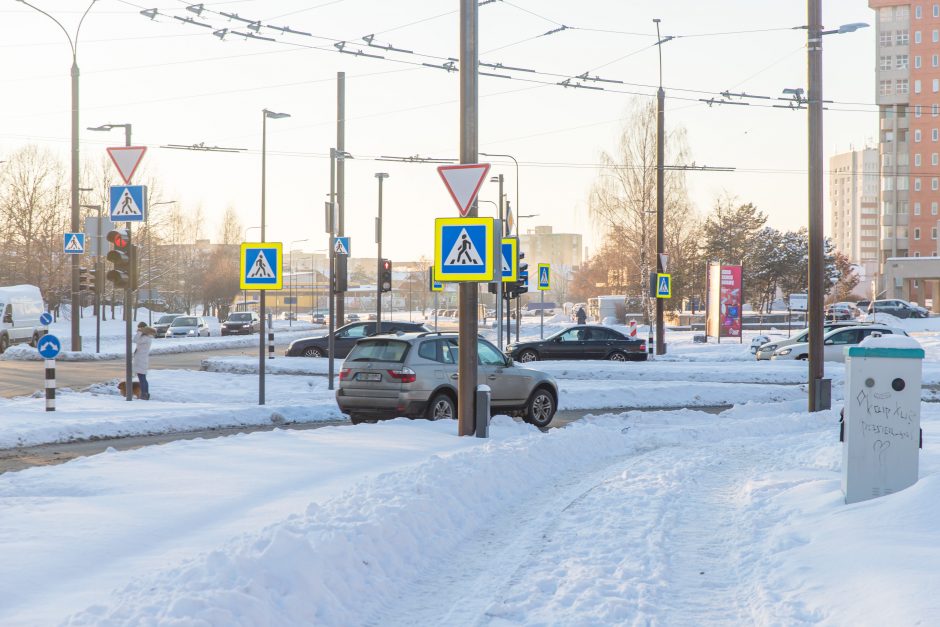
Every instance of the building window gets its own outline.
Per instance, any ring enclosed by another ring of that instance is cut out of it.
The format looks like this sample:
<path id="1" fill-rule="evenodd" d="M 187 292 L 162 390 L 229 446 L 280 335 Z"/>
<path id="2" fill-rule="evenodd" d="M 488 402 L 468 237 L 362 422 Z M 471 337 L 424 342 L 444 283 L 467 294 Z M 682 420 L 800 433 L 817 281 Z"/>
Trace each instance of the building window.
<path id="1" fill-rule="evenodd" d="M 897 179 L 897 189 L 900 191 L 904 191 L 908 190 L 909 180 L 907 176 L 898 176 Z M 908 201 L 898 201 L 903 205 Z M 904 212 L 906 212 L 906 205 L 904 208 Z M 899 213 L 901 209 L 899 206 Z"/>
<path id="2" fill-rule="evenodd" d="M 917 30 L 914 34 L 914 40 L 915 44 L 920 44 L 921 42 L 921 31 Z"/>
<path id="3" fill-rule="evenodd" d="M 921 56 L 919 55 L 915 55 L 914 60 L 914 68 L 916 69 L 920 69 L 921 67 Z"/>
<path id="4" fill-rule="evenodd" d="M 897 94 L 901 95 L 909 93 L 909 79 L 897 79 L 896 90 L 897 88 Z M 935 84 L 937 85 L 937 89 L 940 89 L 940 79 L 934 79 Z"/>
<path id="5" fill-rule="evenodd" d="M 937 238 L 937 227 L 932 227 L 931 230 L 931 238 L 932 240 L 936 240 Z"/>
<path id="6" fill-rule="evenodd" d="M 940 17 L 940 4 L 935 3 L 934 5 L 933 3 L 933 17 Z"/>
<path id="7" fill-rule="evenodd" d="M 898 207 L 898 213 L 902 215 L 906 215 L 908 211 L 908 200 L 900 200 Z M 907 189 L 906 180 L 904 189 Z"/>
<path id="8" fill-rule="evenodd" d="M 921 94 L 921 80 L 917 78 L 914 82 L 914 94 Z M 921 113 L 920 109 L 920 105 L 915 105 L 915 117 L 920 117 Z"/>
<path id="9" fill-rule="evenodd" d="M 921 256 L 919 251 L 915 251 L 914 253 L 914 257 L 919 257 Z M 918 287 L 917 283 L 919 282 L 915 281 L 914 282 L 914 286 L 912 286 L 916 289 Z"/>
<path id="10" fill-rule="evenodd" d="M 935 216 L 938 215 L 938 202 L 934 201 L 935 202 L 931 202 L 931 215 Z"/>
<path id="11" fill-rule="evenodd" d="M 931 182 L 931 189 L 934 191 L 940 190 L 940 178 L 936 177 L 932 177 Z"/>
<path id="12" fill-rule="evenodd" d="M 891 69 L 891 57 L 886 55 L 887 56 L 881 56 L 879 60 L 879 70 L 883 71 L 887 71 Z"/>
<path id="13" fill-rule="evenodd" d="M 897 228 L 896 226 L 897 237 L 900 238 L 907 238 L 908 236 L 908 227 L 904 226 L 898 226 Z"/>
<path id="14" fill-rule="evenodd" d="M 919 227 L 915 228 L 914 229 L 914 240 L 920 240 L 920 236 L 921 232 Z"/>
<path id="15" fill-rule="evenodd" d="M 921 165 L 921 154 L 919 153 L 915 153 L 914 158 L 914 166 L 916 167 L 920 167 Z"/>
<path id="16" fill-rule="evenodd" d="M 914 191 L 921 191 L 921 179 L 918 177 L 914 179 Z"/>
<path id="17" fill-rule="evenodd" d="M 937 142 L 940 137 L 940 129 L 934 128 L 931 132 L 932 141 Z"/>
<path id="18" fill-rule="evenodd" d="M 932 32 L 932 42 L 937 43 L 940 39 L 940 30 L 934 29 Z"/>
<path id="19" fill-rule="evenodd" d="M 940 89 L 940 79 L 934 78 L 932 81 L 932 89 L 934 93 L 937 93 Z"/>
<path id="20" fill-rule="evenodd" d="M 936 152 L 931 154 L 931 165 L 936 166 L 936 165 L 940 165 L 940 154 L 939 156 Z"/>
<path id="21" fill-rule="evenodd" d="M 915 19 L 921 19 L 922 17 L 922 7 L 918 5 L 918 6 L 915 7 L 914 16 L 915 14 Z"/>
<path id="22" fill-rule="evenodd" d="M 881 46 L 887 47 L 892 45 L 893 38 L 892 35 L 892 31 L 888 30 L 886 31 L 882 31 L 879 35 L 879 42 Z"/>
<path id="23" fill-rule="evenodd" d="M 936 104 L 932 104 L 931 107 L 931 114 L 933 117 L 937 117 L 940 113 L 940 105 Z"/>
<path id="24" fill-rule="evenodd" d="M 921 215 L 921 203 L 919 202 L 914 202 L 914 215 L 917 216 Z M 863 222 L 864 224 L 864 219 Z"/>
<path id="25" fill-rule="evenodd" d="M 940 67 L 940 55 L 936 54 L 933 54 L 931 58 L 932 67 Z"/>
<path id="26" fill-rule="evenodd" d="M 909 32 L 907 29 L 897 30 L 895 40 L 897 45 L 901 46 L 909 44 Z"/>
<path id="27" fill-rule="evenodd" d="M 908 142 L 908 128 L 902 128 L 897 130 L 897 142 Z"/>
<path id="28" fill-rule="evenodd" d="M 879 80 L 879 96 L 887 96 L 892 95 L 892 82 L 889 80 Z"/>
<path id="29" fill-rule="evenodd" d="M 915 129 L 914 132 L 914 142 L 918 144 L 921 140 L 921 129 Z"/>
<path id="30" fill-rule="evenodd" d="M 905 5 L 895 7 L 895 20 L 905 20 L 909 19 L 909 6 Z"/>
<path id="31" fill-rule="evenodd" d="M 896 55 L 896 69 L 909 69 L 909 57 L 906 53 L 902 55 Z M 938 31 L 934 31 L 935 33 Z"/>

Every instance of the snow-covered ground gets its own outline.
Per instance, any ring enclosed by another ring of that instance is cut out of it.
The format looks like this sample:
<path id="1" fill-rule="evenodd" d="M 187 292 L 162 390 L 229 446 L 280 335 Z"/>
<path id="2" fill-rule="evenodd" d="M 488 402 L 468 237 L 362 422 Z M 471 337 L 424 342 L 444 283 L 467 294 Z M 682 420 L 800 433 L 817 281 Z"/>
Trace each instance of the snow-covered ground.
<path id="1" fill-rule="evenodd" d="M 690 333 L 670 333 L 668 358 L 647 363 L 541 362 L 529 365 L 549 372 L 559 381 L 562 408 L 735 406 L 717 415 L 692 409 L 598 414 L 545 433 L 503 416 L 494 419 L 489 440 L 456 437 L 456 423 L 404 420 L 302 431 L 284 429 L 115 452 L 0 475 L 0 625 L 477 625 L 934 624 L 940 610 L 933 583 L 940 570 L 940 404 L 923 403 L 919 483 L 894 495 L 847 506 L 842 500 L 838 410 L 805 413 L 805 364 L 754 361 L 745 344 L 694 345 Z M 324 375 L 327 360 L 278 358 L 269 365 L 267 405 L 258 407 L 254 360 L 210 360 L 210 372 L 152 371 L 152 401 L 123 402 L 112 382 L 60 395 L 56 413 L 43 412 L 41 398 L 0 399 L 0 445 L 221 426 L 339 418 Z M 924 381 L 940 382 L 940 332 L 911 333 L 928 349 Z M 843 365 L 827 363 L 835 399 L 842 398 Z M 538 335 L 538 324 L 523 327 L 523 334 Z"/>

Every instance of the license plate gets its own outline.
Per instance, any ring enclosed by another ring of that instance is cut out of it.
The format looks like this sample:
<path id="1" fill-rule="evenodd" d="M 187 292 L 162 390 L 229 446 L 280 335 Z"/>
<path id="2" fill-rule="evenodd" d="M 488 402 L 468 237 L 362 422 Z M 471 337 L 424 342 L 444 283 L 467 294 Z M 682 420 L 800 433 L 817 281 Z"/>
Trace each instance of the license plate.
<path id="1" fill-rule="evenodd" d="M 364 381 L 381 381 L 383 376 L 379 373 L 373 373 L 361 372 L 356 375 L 357 380 Z"/>

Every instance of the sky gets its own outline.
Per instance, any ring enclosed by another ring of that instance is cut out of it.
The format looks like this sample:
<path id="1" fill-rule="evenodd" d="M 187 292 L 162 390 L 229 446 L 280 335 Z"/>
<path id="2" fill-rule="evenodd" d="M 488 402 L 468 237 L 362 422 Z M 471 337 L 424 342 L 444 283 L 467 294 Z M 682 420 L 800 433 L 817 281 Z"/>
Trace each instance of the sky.
<path id="1" fill-rule="evenodd" d="M 374 221 L 377 205 L 377 171 L 391 174 L 384 184 L 385 256 L 400 262 L 433 255 L 433 218 L 458 215 L 433 165 L 376 161 L 381 155 L 453 158 L 459 155 L 459 74 L 434 67 L 459 54 L 458 1 L 380 0 L 236 0 L 204 3 L 202 15 L 185 10 L 190 3 L 168 0 L 97 0 L 81 27 L 79 43 L 81 158 L 104 158 L 106 147 L 124 145 L 121 131 L 87 132 L 89 125 L 132 123 L 134 144 L 148 146 L 141 173 L 162 182 L 161 199 L 177 201 L 187 212 L 201 207 L 208 219 L 202 236 L 216 240 L 222 211 L 233 206 L 245 228 L 260 225 L 262 109 L 288 113 L 291 117 L 267 122 L 267 239 L 312 252 L 327 247 L 322 207 L 329 190 L 329 149 L 336 144 L 336 74 L 346 72 L 346 150 L 354 156 L 346 165 L 346 223 L 354 256 L 375 256 Z M 806 112 L 774 107 L 776 100 L 750 99 L 751 107 L 701 103 L 723 91 L 779 98 L 784 88 L 806 87 L 806 30 L 806 2 L 596 0 L 587 4 L 548 0 L 498 0 L 480 7 L 480 61 L 536 71 L 497 71 L 513 78 L 480 77 L 479 151 L 513 155 L 519 162 L 493 157 L 491 174 L 504 173 L 509 201 L 524 216 L 521 229 L 550 224 L 556 232 L 581 232 L 590 250 L 601 241 L 587 213 L 587 198 L 602 151 L 615 151 L 624 116 L 634 99 L 654 99 L 658 70 L 654 18 L 661 19 L 662 34 L 678 36 L 662 46 L 667 128 L 684 127 L 695 164 L 737 168 L 732 172 L 690 172 L 688 179 L 693 204 L 705 214 L 722 194 L 755 203 L 778 229 L 796 229 L 806 224 Z M 65 36 L 51 20 L 16 0 L 0 0 L 0 160 L 31 142 L 55 150 L 67 165 L 70 130 L 70 51 Z M 874 103 L 874 27 L 824 38 L 824 98 L 833 101 L 824 115 L 826 156 L 877 141 L 877 110 Z M 865 0 L 824 2 L 824 27 L 875 20 Z M 36 0 L 32 3 L 55 16 L 72 34 L 87 3 L 83 0 Z M 221 28 L 251 33 L 246 23 L 219 15 L 224 12 L 263 24 L 258 34 L 276 41 L 212 34 Z M 566 88 L 557 83 L 582 73 L 623 83 L 591 82 L 605 90 Z M 171 150 L 160 146 L 198 144 L 247 149 L 238 153 Z M 484 201 L 497 201 L 496 184 L 486 183 L 479 196 Z M 335 43 L 345 41 L 345 49 L 387 57 L 379 59 L 338 52 Z M 273 31 L 268 25 L 287 27 L 311 36 Z M 482 202 L 480 215 L 494 215 L 494 204 Z M 154 20 L 139 12 L 157 8 Z M 173 18 L 195 19 L 211 29 Z M 361 38 L 374 34 L 372 48 Z"/>

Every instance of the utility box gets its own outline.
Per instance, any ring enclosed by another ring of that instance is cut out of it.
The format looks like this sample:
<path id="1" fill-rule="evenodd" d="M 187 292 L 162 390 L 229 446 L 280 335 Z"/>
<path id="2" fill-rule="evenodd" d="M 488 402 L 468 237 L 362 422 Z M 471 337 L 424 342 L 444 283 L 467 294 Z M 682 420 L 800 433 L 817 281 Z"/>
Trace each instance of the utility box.
<path id="1" fill-rule="evenodd" d="M 911 486 L 917 481 L 920 442 L 921 369 L 924 352 L 915 339 L 899 335 L 869 336 L 860 345 L 846 348 L 846 362 L 842 478 L 842 488 L 847 504 L 887 495 Z"/>

